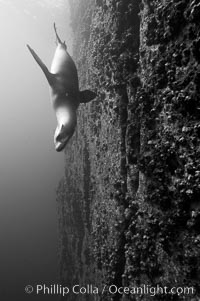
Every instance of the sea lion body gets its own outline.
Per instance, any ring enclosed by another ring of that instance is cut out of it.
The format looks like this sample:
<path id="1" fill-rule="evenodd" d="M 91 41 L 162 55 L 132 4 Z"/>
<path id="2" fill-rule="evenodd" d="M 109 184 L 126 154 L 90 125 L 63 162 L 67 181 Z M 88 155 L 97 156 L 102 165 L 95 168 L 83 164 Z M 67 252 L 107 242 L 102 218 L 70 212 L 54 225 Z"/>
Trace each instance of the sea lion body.
<path id="1" fill-rule="evenodd" d="M 57 41 L 57 45 L 55 53 L 52 62 L 50 72 L 48 69 L 35 52 L 29 45 L 27 45 L 31 53 L 43 71 L 48 81 L 50 88 L 50 95 L 52 103 L 53 108 L 55 111 L 57 122 L 57 127 L 55 132 L 54 139 L 55 149 L 58 151 L 62 151 L 65 147 L 67 143 L 72 136 L 75 130 L 77 122 L 77 117 L 76 112 L 78 107 L 81 102 L 84 103 L 88 102 L 97 96 L 95 93 L 89 90 L 79 91 L 79 86 L 77 70 L 74 62 L 68 52 L 66 47 L 65 42 L 61 42 L 56 30 L 55 23 L 54 25 Z"/>
<path id="2" fill-rule="evenodd" d="M 72 94 L 77 97 L 77 102 L 79 97 L 79 91 L 78 76 L 76 67 L 71 57 L 67 51 L 64 47 L 64 46 L 59 44 L 56 49 L 54 57 L 51 66 L 51 70 L 50 68 L 51 73 L 55 75 L 55 81 L 52 87 L 52 89 L 61 94 L 63 93 Z M 78 101 L 77 105 L 80 103 Z"/>

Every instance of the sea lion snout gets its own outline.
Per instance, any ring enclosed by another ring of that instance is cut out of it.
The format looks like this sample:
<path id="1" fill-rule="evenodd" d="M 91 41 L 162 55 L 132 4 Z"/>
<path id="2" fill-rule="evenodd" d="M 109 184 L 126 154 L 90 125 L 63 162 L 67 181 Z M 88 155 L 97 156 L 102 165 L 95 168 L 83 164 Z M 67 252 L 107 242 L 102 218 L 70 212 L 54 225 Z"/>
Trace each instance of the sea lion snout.
<path id="1" fill-rule="evenodd" d="M 72 136 L 74 132 L 76 127 L 77 121 L 76 113 L 70 110 L 68 109 L 70 108 L 58 108 L 57 113 L 56 111 L 57 120 L 58 124 L 55 133 L 54 138 L 55 150 L 59 152 L 63 150 Z"/>
<path id="2" fill-rule="evenodd" d="M 58 152 L 60 152 L 64 149 L 72 135 L 73 135 L 73 133 L 69 136 L 64 137 L 66 138 L 60 139 L 57 137 L 55 137 L 54 142 L 55 146 L 55 150 Z"/>
<path id="3" fill-rule="evenodd" d="M 67 144 L 69 140 L 72 136 L 75 130 L 75 126 L 71 127 L 70 128 L 63 125 L 62 126 L 60 130 L 59 127 L 57 127 L 55 133 L 54 138 L 55 150 L 59 152 L 63 150 Z"/>

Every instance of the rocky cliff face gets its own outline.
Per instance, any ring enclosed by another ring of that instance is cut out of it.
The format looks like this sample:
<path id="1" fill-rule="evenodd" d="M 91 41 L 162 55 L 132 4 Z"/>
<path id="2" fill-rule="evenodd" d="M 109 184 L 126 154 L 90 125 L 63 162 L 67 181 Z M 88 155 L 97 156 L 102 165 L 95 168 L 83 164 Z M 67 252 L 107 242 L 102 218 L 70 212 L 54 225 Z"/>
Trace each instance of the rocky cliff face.
<path id="1" fill-rule="evenodd" d="M 195 293 L 191 295 L 180 293 L 155 295 L 154 300 L 199 300 L 200 220 L 199 200 L 200 194 L 200 150 L 199 146 L 200 132 L 199 107 L 200 55 L 200 30 L 199 26 L 200 10 L 199 2 L 182 0 L 170 1 L 126 0 L 122 1 L 106 0 L 71 0 L 72 26 L 74 33 L 74 59 L 77 65 L 81 88 L 89 88 L 97 93 L 97 98 L 89 104 L 80 106 L 77 131 L 65 151 L 66 156 L 65 177 L 59 184 L 57 195 L 59 218 L 61 275 L 62 283 L 69 286 L 93 284 L 101 290 L 104 284 L 120 287 L 133 287 L 138 285 L 177 287 L 194 286 Z M 150 294 L 137 295 L 131 294 L 110 294 L 107 289 L 103 294 L 69 294 L 65 300 L 151 300 Z"/>

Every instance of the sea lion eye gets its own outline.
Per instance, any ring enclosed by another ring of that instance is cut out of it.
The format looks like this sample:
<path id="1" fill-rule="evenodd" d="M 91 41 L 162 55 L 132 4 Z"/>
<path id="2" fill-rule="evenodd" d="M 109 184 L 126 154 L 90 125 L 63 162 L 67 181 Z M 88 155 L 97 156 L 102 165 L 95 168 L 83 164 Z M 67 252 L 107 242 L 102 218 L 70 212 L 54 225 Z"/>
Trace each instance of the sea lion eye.
<path id="1" fill-rule="evenodd" d="M 60 130 L 60 132 L 57 136 L 57 140 L 59 141 L 64 139 L 66 135 L 66 131 L 67 132 L 64 126 L 63 124 Z"/>

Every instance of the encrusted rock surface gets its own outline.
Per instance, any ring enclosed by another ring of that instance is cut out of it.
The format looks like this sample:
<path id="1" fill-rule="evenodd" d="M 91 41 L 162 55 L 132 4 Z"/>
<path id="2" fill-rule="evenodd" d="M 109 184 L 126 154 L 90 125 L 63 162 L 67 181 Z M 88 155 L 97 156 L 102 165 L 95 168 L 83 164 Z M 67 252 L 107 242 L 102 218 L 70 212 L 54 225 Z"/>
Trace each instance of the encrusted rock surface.
<path id="1" fill-rule="evenodd" d="M 74 51 L 73 55 L 77 65 L 81 88 L 89 88 L 97 92 L 97 97 L 93 102 L 80 106 L 77 131 L 66 150 L 65 178 L 59 184 L 57 195 L 59 218 L 61 277 L 62 283 L 71 287 L 75 284 L 85 285 L 92 284 L 101 290 L 104 284 L 128 287 L 144 285 L 155 286 L 180 287 L 193 286 L 196 294 L 162 294 L 153 296 L 154 300 L 199 300 L 200 254 L 200 108 L 199 100 L 200 92 L 200 6 L 199 1 L 183 0 L 170 1 L 126 0 L 121 1 L 107 0 L 71 0 L 72 26 L 74 33 Z M 135 295 L 109 294 L 107 290 L 103 295 L 89 294 L 69 295 L 61 300 L 124 300 L 143 300 L 148 301 L 153 298 L 149 294 Z"/>

